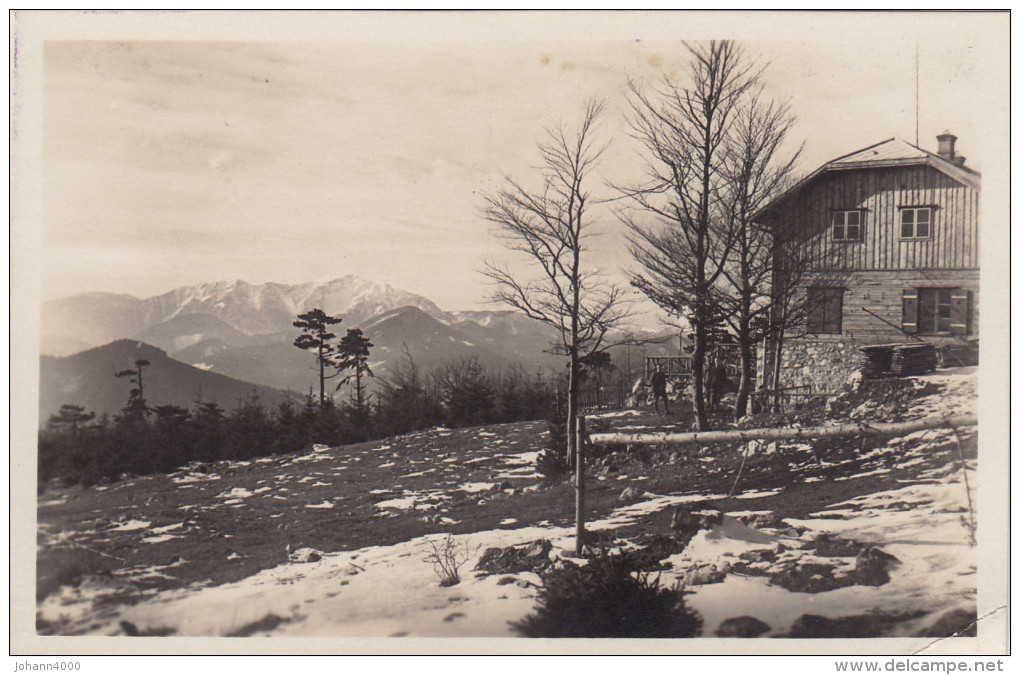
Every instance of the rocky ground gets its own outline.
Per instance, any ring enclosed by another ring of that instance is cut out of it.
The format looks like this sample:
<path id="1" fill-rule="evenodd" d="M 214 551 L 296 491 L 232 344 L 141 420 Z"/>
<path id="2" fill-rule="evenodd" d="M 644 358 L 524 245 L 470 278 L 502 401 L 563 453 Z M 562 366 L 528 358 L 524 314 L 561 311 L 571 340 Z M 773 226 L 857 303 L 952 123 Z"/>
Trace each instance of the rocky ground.
<path id="1" fill-rule="evenodd" d="M 436 429 L 383 441 L 241 462 L 189 466 L 168 476 L 137 478 L 108 486 L 50 492 L 39 497 L 37 630 L 42 634 L 147 635 L 514 636 L 513 624 L 535 611 L 537 598 L 553 571 L 587 563 L 573 557 L 573 489 L 566 481 L 549 482 L 534 471 L 535 459 L 549 441 L 542 422 L 458 430 Z M 868 436 L 811 442 L 645 448 L 594 448 L 588 483 L 592 546 L 608 555 L 626 553 L 636 562 L 635 575 L 654 575 L 661 585 L 683 584 L 703 637 L 848 637 L 973 635 L 976 603 L 973 492 L 976 451 L 976 430 L 937 429 L 892 438 Z M 882 422 L 975 411 L 975 370 L 954 369 L 923 377 L 865 382 L 836 401 L 811 404 L 782 418 L 759 416 L 738 426 L 825 424 L 847 419 Z M 591 421 L 597 429 L 650 431 L 684 429 L 684 416 L 665 418 L 643 409 L 605 413 Z M 443 568 L 455 568 L 455 584 Z"/>

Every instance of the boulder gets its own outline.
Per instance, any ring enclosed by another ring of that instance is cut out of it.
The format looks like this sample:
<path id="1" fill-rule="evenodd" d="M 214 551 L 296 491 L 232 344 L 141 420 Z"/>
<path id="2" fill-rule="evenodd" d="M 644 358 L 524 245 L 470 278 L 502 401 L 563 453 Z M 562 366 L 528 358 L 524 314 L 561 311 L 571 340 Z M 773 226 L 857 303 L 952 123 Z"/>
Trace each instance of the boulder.
<path id="1" fill-rule="evenodd" d="M 727 619 L 720 624 L 715 634 L 720 637 L 756 637 L 772 629 L 769 625 L 754 617 L 746 615 Z"/>
<path id="2" fill-rule="evenodd" d="M 843 617 L 832 619 L 817 615 L 805 614 L 798 618 L 794 623 L 786 637 L 795 638 L 850 638 L 877 637 L 883 634 L 888 624 L 888 620 L 878 615 L 862 615 Z"/>
<path id="3" fill-rule="evenodd" d="M 817 555 L 825 557 L 851 557 L 858 556 L 862 551 L 863 545 L 853 540 L 842 539 L 828 533 L 820 533 L 814 540 L 809 547 L 814 549 Z"/>
<path id="4" fill-rule="evenodd" d="M 295 563 L 310 563 L 319 561 L 322 557 L 322 552 L 307 547 L 294 550 L 289 556 L 289 561 Z"/>
<path id="5" fill-rule="evenodd" d="M 763 528 L 774 528 L 779 524 L 779 520 L 775 513 L 771 511 L 749 514 L 739 518 L 742 522 L 748 526 L 756 529 Z"/>
<path id="6" fill-rule="evenodd" d="M 547 559 L 548 555 L 552 548 L 552 545 L 550 541 L 546 539 L 541 539 L 533 542 L 524 549 L 524 556 L 528 558 L 537 559 Z"/>
<path id="7" fill-rule="evenodd" d="M 717 510 L 709 507 L 705 501 L 676 506 L 671 519 L 671 529 L 683 533 L 693 533 L 705 529 L 710 529 L 715 525 L 722 522 L 722 514 Z"/>
<path id="8" fill-rule="evenodd" d="M 684 585 L 702 585 L 722 582 L 726 575 L 726 571 L 720 569 L 714 564 L 701 564 L 687 570 L 684 576 Z"/>
<path id="9" fill-rule="evenodd" d="M 854 575 L 836 576 L 834 566 L 822 564 L 806 563 L 793 563 L 782 565 L 777 573 L 771 575 L 771 583 L 792 592 L 809 593 L 819 593 L 854 585 L 856 580 Z"/>
<path id="10" fill-rule="evenodd" d="M 618 500 L 623 503 L 631 503 L 639 500 L 643 496 L 643 492 L 633 487 L 625 488 L 620 495 Z"/>
<path id="11" fill-rule="evenodd" d="M 762 549 L 760 550 L 752 550 L 741 553 L 739 557 L 743 560 L 754 563 L 759 562 L 774 562 L 776 559 L 776 552 L 770 549 Z"/>
<path id="12" fill-rule="evenodd" d="M 644 571 L 668 569 L 672 569 L 671 565 L 662 561 L 683 550 L 686 543 L 670 535 L 655 533 L 639 535 L 631 540 L 637 548 L 625 552 L 626 557 L 636 569 Z"/>
<path id="13" fill-rule="evenodd" d="M 544 538 L 523 546 L 497 547 L 487 548 L 480 557 L 474 569 L 491 574 L 517 574 L 523 572 L 533 572 L 545 569 L 552 563 L 548 557 L 552 547 L 552 543 Z"/>
<path id="14" fill-rule="evenodd" d="M 958 608 L 944 614 L 933 624 L 927 628 L 920 631 L 915 635 L 919 637 L 976 637 L 977 629 L 977 616 L 975 611 Z"/>
<path id="15" fill-rule="evenodd" d="M 872 547 L 867 547 L 858 554 L 856 560 L 855 577 L 858 584 L 872 586 L 879 586 L 888 582 L 890 578 L 887 570 L 899 563 L 898 559 L 878 548 Z"/>

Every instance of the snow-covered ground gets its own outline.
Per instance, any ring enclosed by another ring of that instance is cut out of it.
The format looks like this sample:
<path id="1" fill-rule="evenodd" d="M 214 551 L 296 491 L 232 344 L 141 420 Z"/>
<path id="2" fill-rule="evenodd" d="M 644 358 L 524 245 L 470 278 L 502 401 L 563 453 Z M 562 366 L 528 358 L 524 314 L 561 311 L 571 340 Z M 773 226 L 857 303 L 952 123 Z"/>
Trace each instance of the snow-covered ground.
<path id="1" fill-rule="evenodd" d="M 63 623 L 72 632 L 102 635 L 121 634 L 125 621 L 141 632 L 184 636 L 219 635 L 364 636 L 513 636 L 511 623 L 533 611 L 542 579 L 534 573 L 484 575 L 473 570 L 485 548 L 518 545 L 546 538 L 554 544 L 550 558 L 567 557 L 574 546 L 573 528 L 542 525 L 513 529 L 514 519 L 508 518 L 496 529 L 451 536 L 451 542 L 463 555 L 459 584 L 443 588 L 427 558 L 447 535 L 430 535 L 396 544 L 323 555 L 312 562 L 289 562 L 233 583 L 146 592 L 133 605 L 104 602 L 119 591 L 116 584 L 90 579 L 76 587 L 65 586 L 45 599 L 37 609 L 42 620 Z M 973 611 L 976 605 L 976 560 L 971 529 L 970 501 L 961 463 L 948 462 L 900 482 L 900 486 L 839 501 L 799 519 L 786 518 L 776 527 L 754 529 L 740 521 L 759 512 L 731 511 L 710 529 L 700 531 L 683 551 L 666 559 L 671 568 L 660 573 L 663 581 L 681 580 L 689 570 L 711 563 L 724 570 L 745 562 L 739 555 L 752 551 L 770 551 L 775 563 L 818 563 L 812 544 L 823 532 L 875 546 L 899 560 L 889 568 L 889 582 L 878 586 L 854 585 L 816 593 L 790 591 L 772 583 L 768 577 L 730 571 L 721 582 L 690 586 L 687 601 L 703 618 L 702 636 L 713 636 L 724 619 L 750 615 L 768 624 L 767 636 L 784 635 L 804 613 L 833 618 L 867 614 L 919 614 L 916 618 L 891 623 L 887 636 L 910 636 L 952 610 Z M 922 463 L 932 448 L 950 442 L 949 432 L 935 430 L 893 439 L 865 456 L 868 461 L 853 478 L 879 474 L 893 454 L 898 467 Z M 963 369 L 922 378 L 947 386 L 944 395 L 920 398 L 912 410 L 920 415 L 972 412 L 976 372 Z M 588 529 L 611 531 L 682 504 L 723 498 L 710 494 L 643 495 L 634 503 L 620 508 Z M 430 510 L 447 495 L 436 491 L 398 491 L 376 505 L 381 514 L 402 509 Z M 529 476 L 534 457 L 504 458 L 508 476 Z M 253 493 L 237 488 L 216 495 L 221 503 L 249 498 Z M 829 557 L 824 561 L 839 573 L 853 567 L 854 558 Z M 492 490 L 495 484 L 475 482 L 456 486 L 468 493 Z M 179 524 L 152 530 L 153 536 L 174 537 L 180 532 Z M 150 528 L 148 522 L 130 520 L 116 526 L 121 530 Z M 746 497 L 764 500 L 779 491 L 747 492 Z M 206 475 L 184 474 L 178 483 L 207 480 Z M 136 576 L 162 574 L 163 568 L 133 570 Z M 292 462 L 315 461 L 324 455 L 314 452 Z M 309 505 L 309 508 L 331 508 L 331 503 Z"/>

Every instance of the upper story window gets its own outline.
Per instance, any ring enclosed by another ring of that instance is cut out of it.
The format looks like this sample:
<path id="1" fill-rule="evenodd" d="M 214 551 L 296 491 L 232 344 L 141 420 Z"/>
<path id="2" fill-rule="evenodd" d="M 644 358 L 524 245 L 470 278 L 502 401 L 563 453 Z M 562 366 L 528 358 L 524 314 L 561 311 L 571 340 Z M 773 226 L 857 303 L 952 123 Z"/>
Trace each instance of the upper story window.
<path id="1" fill-rule="evenodd" d="M 932 211 L 932 207 L 904 207 L 900 209 L 900 221 L 901 233 L 900 235 L 902 239 L 925 239 L 930 238 L 931 233 Z"/>
<path id="2" fill-rule="evenodd" d="M 860 210 L 839 210 L 832 213 L 832 233 L 833 241 L 840 242 L 860 241 L 861 237 L 861 232 L 863 221 L 863 212 Z"/>

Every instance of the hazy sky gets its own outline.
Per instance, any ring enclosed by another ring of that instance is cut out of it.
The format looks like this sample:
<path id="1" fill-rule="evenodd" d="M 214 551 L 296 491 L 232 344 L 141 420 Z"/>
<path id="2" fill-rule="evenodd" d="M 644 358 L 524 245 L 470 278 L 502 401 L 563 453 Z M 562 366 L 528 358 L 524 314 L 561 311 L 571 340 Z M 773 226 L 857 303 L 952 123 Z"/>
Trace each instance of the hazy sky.
<path id="1" fill-rule="evenodd" d="M 103 39 L 45 41 L 42 246 L 47 263 L 41 289 L 43 300 L 95 289 L 144 297 L 201 281 L 295 282 L 325 280 L 352 273 L 424 294 L 445 309 L 476 309 L 487 295 L 481 260 L 506 258 L 480 213 L 481 194 L 497 187 L 504 173 L 533 184 L 537 142 L 548 125 L 575 122 L 587 96 L 602 96 L 609 104 L 599 134 L 613 143 L 598 178 L 621 183 L 639 177 L 638 149 L 626 133 L 624 88 L 629 77 L 652 85 L 665 72 L 682 79 L 687 57 L 680 39 L 733 36 L 771 64 L 765 76 L 769 94 L 789 101 L 799 119 L 794 138 L 807 143 L 800 169 L 808 173 L 824 161 L 893 136 L 915 140 L 915 47 L 920 55 L 920 145 L 935 150 L 935 135 L 948 128 L 959 136 L 958 150 L 978 169 L 991 131 L 981 125 L 985 108 L 1003 103 L 1001 71 L 988 66 L 990 32 L 1003 18 L 968 15 L 810 15 L 725 15 L 699 19 L 683 14 L 395 14 L 287 16 L 288 32 L 245 28 L 242 13 L 216 23 L 216 15 L 179 18 L 157 40 L 136 40 L 131 30 L 103 32 Z M 608 207 L 598 214 L 602 236 L 590 260 L 618 280 L 629 263 L 616 218 Z M 304 20 L 308 38 L 293 39 Z M 611 196 L 596 182 L 594 192 Z"/>

